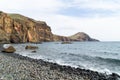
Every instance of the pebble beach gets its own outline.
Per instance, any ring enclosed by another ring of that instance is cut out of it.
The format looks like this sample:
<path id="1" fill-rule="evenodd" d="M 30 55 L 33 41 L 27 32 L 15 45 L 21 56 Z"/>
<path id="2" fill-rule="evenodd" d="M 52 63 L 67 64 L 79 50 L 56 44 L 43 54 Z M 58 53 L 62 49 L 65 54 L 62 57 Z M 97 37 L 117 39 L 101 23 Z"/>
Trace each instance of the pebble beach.
<path id="1" fill-rule="evenodd" d="M 40 59 L 39 60 L 30 58 L 28 57 L 22 56 L 18 54 L 14 53 L 2 53 L 1 51 L 0 56 L 0 80 L 119 80 L 119 75 L 118 75 L 114 73 L 110 75 L 105 74 L 92 71 L 78 68 L 74 68 L 69 66 L 62 66 L 55 63 L 52 63 L 44 61 Z"/>

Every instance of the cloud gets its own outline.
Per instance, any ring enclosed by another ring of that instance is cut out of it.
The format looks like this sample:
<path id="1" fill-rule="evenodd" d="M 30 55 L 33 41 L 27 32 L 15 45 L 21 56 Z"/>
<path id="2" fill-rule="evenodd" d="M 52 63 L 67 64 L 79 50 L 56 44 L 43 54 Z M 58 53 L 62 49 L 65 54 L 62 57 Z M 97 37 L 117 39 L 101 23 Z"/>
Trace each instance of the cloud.
<path id="1" fill-rule="evenodd" d="M 63 4 L 58 0 L 11 0 L 11 2 L 8 0 L 4 0 L 0 1 L 0 9 L 3 10 L 3 9 L 6 10 L 32 10 L 30 11 L 34 10 L 32 11 L 36 10 L 44 12 L 54 12 L 58 10 L 62 7 Z"/>
<path id="2" fill-rule="evenodd" d="M 77 6 L 79 8 L 83 8 L 96 9 L 110 10 L 114 10 L 112 11 L 120 9 L 120 4 L 119 6 L 120 2 L 119 0 L 73 0 L 71 4 L 76 7 Z"/>
<path id="3" fill-rule="evenodd" d="M 81 32 L 85 32 L 89 34 L 91 36 L 98 39 L 103 40 L 120 40 L 120 38 L 117 36 L 116 35 L 120 34 L 119 29 L 120 21 L 119 19 L 120 17 L 113 17 L 99 18 L 95 17 L 97 18 L 85 18 L 73 17 L 60 15 L 56 15 L 50 22 L 49 19 L 45 19 L 48 20 L 49 23 L 47 24 L 51 25 L 51 27 L 54 33 L 68 36 L 80 31 Z M 53 24 L 54 23 L 56 24 Z"/>
<path id="4" fill-rule="evenodd" d="M 76 16 L 75 15 L 79 16 L 83 17 L 81 16 L 86 17 L 95 17 L 98 16 L 103 17 L 107 16 L 105 17 L 119 15 L 120 13 L 120 1 L 118 0 L 72 0 L 68 3 L 66 3 L 66 6 L 68 7 L 64 8 L 66 10 L 62 10 L 61 13 L 68 15 L 69 15 L 68 13 L 70 12 L 70 15 L 74 16 L 72 15 Z"/>

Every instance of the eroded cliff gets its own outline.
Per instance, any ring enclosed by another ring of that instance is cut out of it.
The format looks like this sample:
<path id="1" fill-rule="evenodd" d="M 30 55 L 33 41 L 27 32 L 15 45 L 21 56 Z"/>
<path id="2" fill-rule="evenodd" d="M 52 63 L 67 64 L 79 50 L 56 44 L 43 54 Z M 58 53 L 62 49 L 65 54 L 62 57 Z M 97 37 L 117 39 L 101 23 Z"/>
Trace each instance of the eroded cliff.
<path id="1" fill-rule="evenodd" d="M 0 34 L 1 32 L 0 37 L 0 41 L 4 43 L 9 43 L 9 42 L 13 43 L 32 42 L 50 41 L 52 41 L 53 37 L 51 36 L 53 36 L 50 28 L 45 22 L 41 21 L 36 21 L 30 18 L 17 14 L 9 14 L 2 12 L 0 12 Z"/>
<path id="2" fill-rule="evenodd" d="M 70 39 L 74 41 L 99 41 L 99 40 L 92 38 L 87 34 L 83 32 L 79 32 L 71 36 L 69 36 Z"/>
<path id="3" fill-rule="evenodd" d="M 46 23 L 47 22 L 41 21 L 37 21 L 33 19 L 29 18 L 19 14 L 11 14 L 5 13 L 1 11 L 0 12 L 0 43 L 17 43 L 32 42 L 39 43 L 37 42 L 54 41 L 99 41 L 90 37 L 86 33 L 80 32 L 74 35 L 70 36 L 69 37 L 56 35 L 52 34 L 51 29 Z"/>
<path id="4" fill-rule="evenodd" d="M 56 41 L 81 41 L 79 42 L 86 41 L 99 41 L 99 40 L 91 38 L 89 35 L 83 32 L 79 32 L 71 36 L 66 37 L 66 36 L 53 35 L 53 40 Z"/>

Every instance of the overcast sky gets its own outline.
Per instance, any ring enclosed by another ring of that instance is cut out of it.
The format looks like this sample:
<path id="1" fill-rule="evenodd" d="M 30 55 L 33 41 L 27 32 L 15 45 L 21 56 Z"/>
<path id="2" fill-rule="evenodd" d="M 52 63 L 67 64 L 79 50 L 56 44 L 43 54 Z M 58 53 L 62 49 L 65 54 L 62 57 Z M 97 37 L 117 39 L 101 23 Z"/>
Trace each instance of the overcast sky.
<path id="1" fill-rule="evenodd" d="M 120 0 L 0 0 L 0 10 L 4 12 L 13 13 L 18 13 L 35 19 L 38 20 L 46 21 L 48 25 L 52 28 L 52 32 L 55 34 L 68 36 L 73 34 L 77 32 L 84 32 L 88 34 L 92 37 L 98 39 L 102 41 L 120 41 Z"/>

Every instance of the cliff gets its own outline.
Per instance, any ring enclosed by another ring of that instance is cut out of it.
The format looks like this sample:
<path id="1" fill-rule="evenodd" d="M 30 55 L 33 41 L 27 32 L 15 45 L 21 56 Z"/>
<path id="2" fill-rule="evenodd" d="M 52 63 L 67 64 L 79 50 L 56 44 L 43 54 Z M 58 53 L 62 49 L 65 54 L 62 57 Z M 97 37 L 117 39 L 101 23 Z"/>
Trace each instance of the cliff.
<path id="1" fill-rule="evenodd" d="M 83 32 L 79 32 L 71 36 L 68 37 L 74 41 L 99 41 L 99 40 L 91 38 L 89 35 Z"/>
<path id="2" fill-rule="evenodd" d="M 30 42 L 35 42 L 48 41 L 52 41 L 53 37 L 51 36 L 53 36 L 50 28 L 45 22 L 41 21 L 37 21 L 27 17 L 17 14 L 9 14 L 2 12 L 0 12 L 0 42 L 5 43 L 15 43 Z"/>
<path id="3" fill-rule="evenodd" d="M 99 40 L 91 38 L 89 35 L 83 32 L 79 32 L 71 36 L 67 37 L 65 36 L 53 35 L 53 40 L 56 41 L 81 41 L 79 42 L 84 41 L 99 41 Z"/>
<path id="4" fill-rule="evenodd" d="M 54 33 L 53 37 L 53 41 L 70 41 L 72 40 L 68 37 L 56 35 Z"/>
<path id="5" fill-rule="evenodd" d="M 69 37 L 56 35 L 52 34 L 51 29 L 46 23 L 47 22 L 41 21 L 37 21 L 33 19 L 29 18 L 19 14 L 11 14 L 5 13 L 1 11 L 0 12 L 0 43 L 20 43 L 29 42 L 33 42 L 37 43 L 35 42 L 56 41 L 99 41 L 95 39 L 93 39 L 90 37 L 85 33 L 80 32 L 74 35 L 70 36 Z"/>

